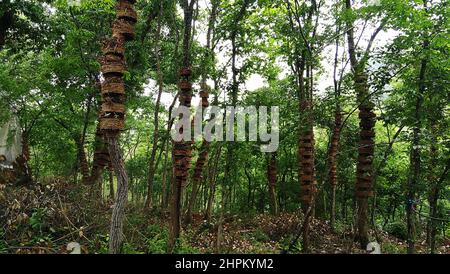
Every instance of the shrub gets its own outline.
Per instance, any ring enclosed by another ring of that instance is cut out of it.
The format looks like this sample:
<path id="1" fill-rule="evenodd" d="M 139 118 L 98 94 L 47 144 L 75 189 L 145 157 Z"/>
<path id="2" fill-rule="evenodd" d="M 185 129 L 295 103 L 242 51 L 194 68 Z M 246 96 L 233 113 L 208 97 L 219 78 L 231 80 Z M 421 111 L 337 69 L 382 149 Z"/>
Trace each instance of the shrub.
<path id="1" fill-rule="evenodd" d="M 405 224 L 401 222 L 393 222 L 395 223 L 391 223 L 386 226 L 386 231 L 391 235 L 398 238 L 398 239 L 405 240 L 407 239 L 407 228 Z"/>

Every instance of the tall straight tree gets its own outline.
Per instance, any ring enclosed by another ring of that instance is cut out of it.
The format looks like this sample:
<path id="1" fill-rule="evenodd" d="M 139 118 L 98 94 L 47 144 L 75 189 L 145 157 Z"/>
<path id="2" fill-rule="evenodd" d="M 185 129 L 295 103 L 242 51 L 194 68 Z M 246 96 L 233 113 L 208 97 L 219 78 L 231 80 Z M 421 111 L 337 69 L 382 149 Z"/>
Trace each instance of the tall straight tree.
<path id="1" fill-rule="evenodd" d="M 341 30 L 340 24 L 336 23 L 335 53 L 334 57 L 333 78 L 334 98 L 335 102 L 334 121 L 331 138 L 328 157 L 328 178 L 331 189 L 330 210 L 330 225 L 333 230 L 335 226 L 336 214 L 336 189 L 338 184 L 337 169 L 337 157 L 339 149 L 339 143 L 341 134 L 342 120 L 343 117 L 341 108 L 340 97 L 341 91 L 342 77 L 338 78 L 339 54 L 339 50 L 340 42 L 341 38 L 339 34 Z M 336 5 L 335 3 L 337 14 L 339 10 L 340 2 L 341 1 L 337 1 Z M 340 75 L 342 75 L 342 70 Z"/>
<path id="2" fill-rule="evenodd" d="M 277 197 L 276 193 L 277 177 L 277 154 L 275 153 L 270 153 L 268 157 L 267 170 L 268 184 L 270 203 L 271 212 L 273 215 L 277 215 L 279 213 Z"/>
<path id="3" fill-rule="evenodd" d="M 298 176 L 300 184 L 302 209 L 305 214 L 305 226 L 302 232 L 303 244 L 303 251 L 309 252 L 309 237 L 310 221 L 312 217 L 314 208 L 314 198 L 317 186 L 315 167 L 315 149 L 313 106 L 314 71 L 316 48 L 316 44 L 315 40 L 317 31 L 319 11 L 321 2 L 317 3 L 315 0 L 311 0 L 308 4 L 302 4 L 297 0 L 292 1 L 286 0 L 286 4 L 291 31 L 296 34 L 294 41 L 294 54 L 292 67 L 296 76 L 299 111 L 298 157 Z"/>
<path id="4" fill-rule="evenodd" d="M 375 143 L 375 132 L 374 128 L 376 121 L 376 115 L 374 112 L 374 105 L 371 101 L 369 89 L 368 76 L 366 71 L 366 67 L 369 55 L 373 42 L 378 34 L 382 29 L 385 23 L 382 21 L 372 34 L 368 43 L 366 50 L 361 55 L 357 50 L 354 35 L 354 19 L 350 19 L 346 21 L 348 49 L 352 71 L 354 84 L 354 88 L 357 94 L 357 100 L 359 112 L 359 131 L 358 154 L 356 178 L 356 190 L 355 192 L 357 204 L 357 225 L 358 233 L 357 237 L 362 249 L 366 248 L 369 241 L 368 236 L 368 199 L 372 196 L 374 165 L 373 167 Z M 345 0 L 345 6 L 348 16 L 353 12 L 351 0 Z"/>
<path id="5" fill-rule="evenodd" d="M 159 111 L 161 103 L 161 98 L 164 84 L 162 68 L 161 67 L 161 52 L 160 48 L 161 38 L 161 21 L 164 14 L 163 1 L 161 1 L 159 6 L 159 10 L 157 18 L 157 28 L 155 38 L 155 51 L 156 57 L 157 75 L 158 91 L 154 115 L 154 128 L 152 142 L 152 148 L 149 163 L 147 183 L 147 195 L 145 203 L 145 208 L 149 210 L 152 206 L 153 187 L 154 181 L 155 171 L 157 167 L 155 161 L 157 149 L 159 133 Z"/>
<path id="6" fill-rule="evenodd" d="M 174 142 L 173 146 L 174 168 L 174 174 L 175 180 L 173 181 L 172 196 L 171 219 L 169 225 L 169 237 L 167 249 L 169 253 L 173 252 L 177 240 L 180 234 L 181 201 L 182 191 L 186 184 L 188 175 L 188 171 L 190 163 L 191 153 L 191 142 L 182 140 Z M 192 25 L 194 6 L 197 1 L 195 0 L 185 0 L 181 1 L 184 12 L 184 24 L 183 47 L 183 51 L 182 66 L 180 70 L 180 78 L 179 87 L 181 91 L 179 99 L 180 106 L 191 107 L 192 91 L 192 86 L 190 79 L 192 73 L 191 64 L 191 55 L 190 51 L 191 47 Z M 178 132 L 182 134 L 184 129 L 181 127 Z"/>
<path id="7" fill-rule="evenodd" d="M 421 60 L 417 84 L 418 88 L 418 92 L 416 98 L 414 115 L 415 121 L 412 138 L 410 159 L 411 167 L 411 174 L 408 182 L 408 186 L 407 219 L 407 231 L 408 253 L 411 254 L 415 253 L 415 236 L 416 238 L 414 203 L 415 205 L 416 193 L 420 179 L 421 167 L 421 152 L 420 148 L 422 120 L 422 107 L 424 99 L 426 86 L 425 82 L 428 63 L 428 60 L 426 56 L 429 45 L 429 41 L 425 33 L 423 40 L 422 49 L 425 53 L 425 57 Z M 423 5 L 425 12 L 428 8 L 428 0 L 423 0 Z"/>

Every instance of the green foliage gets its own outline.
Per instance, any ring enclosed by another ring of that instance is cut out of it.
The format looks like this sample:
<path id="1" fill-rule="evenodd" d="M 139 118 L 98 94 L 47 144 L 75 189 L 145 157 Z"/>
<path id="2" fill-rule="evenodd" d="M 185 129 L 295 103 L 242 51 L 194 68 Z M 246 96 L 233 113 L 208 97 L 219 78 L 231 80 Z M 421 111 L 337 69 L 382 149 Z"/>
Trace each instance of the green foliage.
<path id="1" fill-rule="evenodd" d="M 45 223 L 46 209 L 44 208 L 39 208 L 34 211 L 29 219 L 29 223 L 30 225 L 33 229 L 38 231 L 42 231 L 42 228 Z"/>
<path id="2" fill-rule="evenodd" d="M 146 229 L 146 233 L 145 233 L 147 240 L 147 253 L 152 254 L 163 254 L 167 252 L 167 243 L 169 234 L 168 233 L 168 229 L 155 224 L 156 225 L 149 225 Z M 188 241 L 189 237 L 183 233 L 181 237 L 178 240 L 175 246 L 174 251 L 175 254 L 193 254 L 198 253 L 198 250 L 193 247 Z"/>
<path id="3" fill-rule="evenodd" d="M 388 224 L 385 229 L 389 234 L 402 240 L 406 240 L 407 238 L 407 229 L 405 223 L 401 222 L 394 222 Z"/>
<path id="4" fill-rule="evenodd" d="M 270 240 L 269 236 L 260 228 L 257 228 L 256 230 L 251 233 L 252 237 L 257 241 L 261 242 L 265 242 Z"/>
<path id="5" fill-rule="evenodd" d="M 293 235 L 289 235 L 280 240 L 280 249 L 287 252 L 292 254 L 299 253 L 302 251 L 302 246 L 301 241 L 297 240 L 293 246 L 291 246 L 292 243 L 295 236 Z"/>
<path id="6" fill-rule="evenodd" d="M 146 228 L 146 232 L 145 234 L 147 238 L 147 253 L 152 254 L 162 254 L 166 253 L 167 249 L 168 231 L 166 228 L 163 228 L 158 225 L 150 225 Z"/>
<path id="7" fill-rule="evenodd" d="M 405 254 L 406 252 L 406 247 L 390 243 L 383 243 L 381 246 L 382 253 L 385 254 Z"/>

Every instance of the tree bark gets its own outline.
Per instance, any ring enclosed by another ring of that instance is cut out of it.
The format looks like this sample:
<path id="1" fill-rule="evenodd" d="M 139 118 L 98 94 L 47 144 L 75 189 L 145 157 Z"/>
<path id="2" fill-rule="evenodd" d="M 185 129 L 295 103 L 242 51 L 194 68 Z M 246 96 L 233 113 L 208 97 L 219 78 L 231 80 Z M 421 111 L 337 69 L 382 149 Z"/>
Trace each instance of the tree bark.
<path id="1" fill-rule="evenodd" d="M 109 198 L 112 200 L 116 199 L 115 198 L 114 181 L 114 167 L 111 165 L 110 164 L 109 171 Z"/>
<path id="2" fill-rule="evenodd" d="M 339 145 L 340 136 L 342 123 L 342 114 L 338 108 L 335 114 L 335 119 L 332 137 L 331 142 L 329 158 L 329 181 L 331 188 L 330 223 L 331 228 L 334 229 L 335 225 L 336 215 L 336 188 L 338 183 L 337 176 L 337 157 Z"/>
<path id="3" fill-rule="evenodd" d="M 114 168 L 117 178 L 117 197 L 114 206 L 112 214 L 110 233 L 109 250 L 110 254 L 115 254 L 120 253 L 122 248 L 123 242 L 123 220 L 128 197 L 128 178 L 118 143 L 116 135 L 107 135 L 106 138 L 108 145 L 109 152 L 112 164 Z"/>
<path id="4" fill-rule="evenodd" d="M 269 156 L 267 172 L 268 180 L 270 204 L 271 212 L 273 215 L 277 215 L 279 212 L 277 198 L 276 192 L 277 178 L 277 168 L 276 153 L 271 153 Z"/>
<path id="5" fill-rule="evenodd" d="M 336 102 L 335 111 L 335 118 L 333 131 L 331 139 L 331 143 L 329 153 L 329 172 L 328 170 L 329 181 L 331 188 L 330 211 L 330 226 L 333 231 L 335 227 L 336 215 L 336 188 L 338 183 L 337 170 L 337 159 L 342 123 L 342 116 L 340 102 L 340 90 L 341 80 L 338 80 L 337 75 L 337 69 L 339 61 L 338 59 L 339 55 L 339 43 L 340 39 L 338 34 L 340 31 L 340 27 L 338 24 L 336 27 L 336 34 L 334 64 L 333 76 L 334 82 L 334 94 Z"/>
<path id="6" fill-rule="evenodd" d="M 148 173 L 147 186 L 147 196 L 145 204 L 145 209 L 150 209 L 152 206 L 153 186 L 154 182 L 155 171 L 157 167 L 155 163 L 155 159 L 157 150 L 159 127 L 159 111 L 164 82 L 163 81 L 163 74 L 161 68 L 160 43 L 161 27 L 161 22 L 163 14 L 162 0 L 160 3 L 158 18 L 157 21 L 157 31 L 155 41 L 156 64 L 157 68 L 158 81 L 158 93 L 155 107 L 154 118 L 154 127 L 152 147 L 151 156 L 150 156 Z"/>
<path id="7" fill-rule="evenodd" d="M 222 149 L 221 145 L 217 150 L 215 156 L 214 161 L 210 161 L 209 164 L 213 166 L 210 169 L 210 173 L 208 177 L 208 184 L 209 192 L 207 206 L 205 213 L 205 220 L 209 222 L 211 221 L 212 215 L 212 210 L 214 201 L 216 184 L 217 172 L 218 164 L 220 157 Z"/>
<path id="8" fill-rule="evenodd" d="M 167 208 L 167 198 L 168 194 L 167 189 L 167 176 L 168 170 L 167 166 L 169 149 L 169 142 L 167 142 L 166 145 L 164 156 L 163 168 L 162 181 L 162 192 L 161 203 L 161 207 L 163 210 Z"/>

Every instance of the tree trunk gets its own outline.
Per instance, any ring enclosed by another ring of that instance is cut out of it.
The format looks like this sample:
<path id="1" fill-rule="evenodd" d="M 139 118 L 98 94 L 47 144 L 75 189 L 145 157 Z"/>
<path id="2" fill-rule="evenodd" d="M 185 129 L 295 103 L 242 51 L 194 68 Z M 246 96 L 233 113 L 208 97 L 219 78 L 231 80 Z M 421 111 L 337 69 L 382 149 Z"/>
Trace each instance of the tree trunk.
<path id="1" fill-rule="evenodd" d="M 100 128 L 100 121 L 98 121 L 95 137 L 94 149 L 94 153 L 92 167 L 91 174 L 83 180 L 83 183 L 90 185 L 95 185 L 99 180 L 105 167 L 110 165 L 110 159 L 108 150 L 107 145 L 104 139 L 104 135 Z"/>
<path id="2" fill-rule="evenodd" d="M 111 157 L 111 162 L 117 176 L 117 197 L 114 206 L 112 214 L 110 233 L 109 250 L 110 254 L 116 254 L 121 252 L 123 241 L 123 220 L 125 212 L 125 209 L 128 197 L 128 178 L 118 143 L 117 139 L 117 135 L 107 135 L 106 137 L 108 145 L 109 153 Z"/>
<path id="3" fill-rule="evenodd" d="M 336 212 L 336 188 L 338 183 L 337 176 L 337 158 L 340 136 L 341 129 L 342 123 L 342 114 L 338 109 L 335 113 L 335 120 L 333 132 L 331 140 L 330 152 L 329 157 L 329 181 L 331 188 L 331 194 L 330 217 L 330 225 L 333 230 L 335 226 Z"/>
<path id="4" fill-rule="evenodd" d="M 210 173 L 208 177 L 208 184 L 209 192 L 207 206 L 205 214 L 205 219 L 209 222 L 211 221 L 213 206 L 214 201 L 216 184 L 217 174 L 218 163 L 219 161 L 222 149 L 222 145 L 216 151 L 214 161 L 209 161 L 209 164 L 213 166 L 210 169 Z"/>
<path id="5" fill-rule="evenodd" d="M 376 115 L 373 110 L 374 104 L 370 101 L 370 97 L 368 81 L 368 77 L 365 71 L 365 64 L 366 60 L 358 60 L 355 45 L 353 23 L 347 23 L 348 50 L 353 74 L 354 88 L 357 94 L 358 109 L 359 109 L 360 130 L 358 146 L 358 155 L 356 181 L 356 191 L 355 191 L 357 207 L 357 229 L 358 233 L 357 238 L 360 244 L 361 249 L 365 249 L 369 241 L 368 236 L 368 200 L 373 194 L 373 168 L 375 137 L 375 132 L 374 128 L 376 120 Z M 352 11 L 351 0 L 346 0 L 346 7 L 347 11 Z"/>
<path id="6" fill-rule="evenodd" d="M 438 222 L 437 217 L 438 210 L 437 209 L 439 196 L 442 183 L 448 178 L 448 174 L 450 169 L 450 160 L 448 160 L 447 164 L 441 176 L 438 180 L 434 182 L 429 195 L 430 210 L 429 217 L 430 215 L 429 234 L 429 241 L 430 253 L 433 254 L 435 253 L 436 243 L 437 226 Z"/>
<path id="7" fill-rule="evenodd" d="M 299 145 L 298 149 L 299 163 L 299 171 L 302 207 L 304 214 L 311 208 L 312 212 L 306 221 L 306 227 L 303 231 L 303 249 L 305 252 L 309 252 L 309 233 L 310 221 L 314 213 L 313 199 L 317 190 L 316 187 L 314 152 L 315 143 L 313 127 L 312 98 L 310 91 L 311 85 L 308 79 L 303 79 L 303 76 L 298 80 L 302 82 L 300 85 L 300 92 L 301 96 L 300 101 L 301 125 L 301 130 L 299 136 Z M 307 65 L 306 73 L 307 77 L 312 77 L 312 67 Z M 306 86 L 303 82 L 305 80 Z"/>
<path id="8" fill-rule="evenodd" d="M 18 180 L 19 184 L 28 184 L 32 182 L 32 176 L 31 169 L 29 165 L 30 154 L 29 139 L 29 135 L 28 131 L 26 131 L 22 133 L 22 141 L 21 139 L 22 147 L 22 152 L 20 156 L 16 160 L 18 168 L 19 173 Z"/>
<path id="9" fill-rule="evenodd" d="M 162 182 L 162 192 L 161 206 L 163 210 L 167 208 L 167 198 L 168 194 L 167 189 L 167 176 L 168 170 L 167 166 L 169 149 L 169 142 L 167 142 L 166 145 L 164 159 L 163 167 Z"/>
<path id="10" fill-rule="evenodd" d="M 115 198 L 114 181 L 114 167 L 111 165 L 110 164 L 109 171 L 109 196 L 111 200 L 114 200 Z"/>
<path id="11" fill-rule="evenodd" d="M 133 9 L 133 3 L 127 0 L 118 0 L 116 6 L 116 18 L 112 25 L 112 38 L 104 41 L 102 49 L 104 55 L 101 61 L 101 69 L 104 79 L 101 90 L 102 96 L 102 104 L 100 109 L 99 122 L 99 126 L 100 132 L 104 133 L 105 140 L 108 147 L 109 157 L 117 178 L 117 195 L 112 214 L 109 244 L 109 253 L 116 254 L 121 252 L 123 241 L 123 221 L 126 205 L 128 198 L 128 177 L 118 142 L 120 132 L 124 129 L 125 119 L 125 86 L 123 75 L 126 63 L 125 60 L 125 41 L 129 41 L 133 39 L 135 35 L 134 27 L 138 17 Z M 122 17 L 123 12 L 127 12 L 127 17 Z"/>
<path id="12" fill-rule="evenodd" d="M 89 171 L 86 153 L 84 147 L 84 143 L 83 138 L 80 137 L 78 140 L 75 140 L 76 142 L 78 154 L 78 161 L 80 168 L 81 173 L 83 178 L 82 181 L 85 181 L 89 176 Z"/>
<path id="13" fill-rule="evenodd" d="M 415 122 L 412 139 L 410 163 L 411 167 L 411 175 L 408 181 L 408 195 L 406 215 L 407 215 L 407 237 L 408 249 L 407 247 L 408 254 L 414 254 L 415 252 L 415 202 L 416 190 L 420 180 L 421 162 L 421 153 L 420 148 L 422 108 L 423 101 L 425 90 L 425 78 L 427 66 L 427 59 L 422 59 L 418 79 L 418 91 L 414 114 Z M 426 39 L 423 44 L 423 49 L 426 50 L 429 43 Z"/>
<path id="14" fill-rule="evenodd" d="M 161 68 L 160 43 L 161 27 L 161 23 L 163 12 L 162 2 L 161 0 L 159 9 L 156 38 L 155 45 L 156 60 L 158 80 L 158 93 L 155 107 L 154 118 L 154 127 L 152 147 L 151 156 L 150 156 L 148 173 L 147 186 L 147 196 L 145 204 L 145 209 L 150 209 L 152 206 L 153 186 L 154 182 L 155 171 L 157 167 L 155 163 L 155 159 L 157 150 L 159 127 L 159 111 L 164 82 L 163 81 L 163 74 Z"/>
<path id="15" fill-rule="evenodd" d="M 208 157 L 208 151 L 209 143 L 205 140 L 204 140 L 200 149 L 200 153 L 195 166 L 194 171 L 192 178 L 192 190 L 190 198 L 188 203 L 186 217 L 186 221 L 185 219 L 186 224 L 190 224 L 192 221 L 192 214 L 196 204 L 197 197 L 199 186 L 200 181 L 201 183 L 202 177 L 203 168 Z"/>
<path id="16" fill-rule="evenodd" d="M 271 212 L 274 216 L 278 214 L 278 205 L 276 192 L 277 176 L 277 170 L 276 153 L 272 153 L 269 156 L 268 166 L 267 171 L 269 191 L 269 195 L 270 201 Z"/>
<path id="17" fill-rule="evenodd" d="M 180 233 L 181 198 L 182 190 L 186 184 L 191 157 L 191 141 L 181 141 L 173 143 L 174 172 L 174 184 L 171 215 L 169 239 L 168 244 L 168 253 L 172 253 Z M 192 91 L 192 87 L 190 81 L 191 72 L 190 49 L 190 40 L 192 33 L 193 7 L 197 0 L 192 0 L 190 1 L 186 0 L 182 2 L 184 11 L 184 25 L 183 48 L 183 66 L 180 70 L 180 81 L 179 85 L 181 90 L 180 101 L 180 106 L 191 107 Z M 182 134 L 184 129 L 180 128 L 180 134 Z"/>
<path id="18" fill-rule="evenodd" d="M 199 153 L 199 156 L 195 165 L 194 172 L 192 178 L 192 190 L 190 199 L 188 205 L 186 216 L 186 224 L 190 224 L 192 221 L 192 212 L 195 207 L 197 196 L 198 191 L 199 183 L 202 179 L 202 175 L 204 166 L 208 158 L 209 143 L 204 139 L 203 139 Z M 212 3 L 211 12 L 209 16 L 207 35 L 207 42 L 206 49 L 207 47 L 207 52 L 205 56 L 205 63 L 212 57 L 214 61 L 214 56 L 212 53 L 214 49 L 211 45 L 212 36 L 214 29 L 215 24 L 218 5 L 218 1 L 213 0 Z M 209 89 L 206 83 L 208 71 L 204 70 L 203 69 L 202 76 L 201 90 L 200 94 L 202 111 L 209 106 L 208 97 L 209 99 Z"/>
<path id="19" fill-rule="evenodd" d="M 223 233 L 223 228 L 226 208 L 225 208 L 227 196 L 226 193 L 227 192 L 226 188 L 223 184 L 222 187 L 222 193 L 221 206 L 220 215 L 217 227 L 216 244 L 215 253 L 219 255 L 222 251 Z"/>

